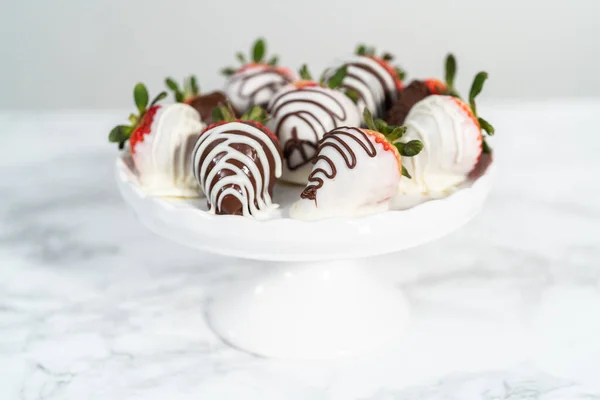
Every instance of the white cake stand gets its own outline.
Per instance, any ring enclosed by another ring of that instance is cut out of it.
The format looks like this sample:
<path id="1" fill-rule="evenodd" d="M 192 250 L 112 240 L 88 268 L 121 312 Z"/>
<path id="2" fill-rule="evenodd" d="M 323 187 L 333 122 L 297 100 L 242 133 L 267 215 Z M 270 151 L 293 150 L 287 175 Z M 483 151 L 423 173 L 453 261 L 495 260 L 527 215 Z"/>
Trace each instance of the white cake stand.
<path id="1" fill-rule="evenodd" d="M 307 222 L 287 218 L 288 207 L 297 199 L 302 188 L 282 184 L 277 187 L 274 198 L 281 206 L 281 213 L 272 220 L 261 221 L 235 216 L 216 216 L 206 213 L 206 200 L 167 199 L 149 196 L 140 188 L 136 175 L 125 160 L 119 159 L 116 168 L 118 185 L 123 196 L 143 224 L 156 233 L 180 243 L 208 252 L 247 259 L 261 260 L 270 266 L 268 273 L 232 286 L 209 303 L 206 313 L 209 324 L 224 342 L 252 354 L 281 359 L 328 359 L 345 356 L 355 356 L 371 352 L 389 343 L 399 341 L 409 322 L 409 310 L 402 292 L 390 285 L 372 278 L 368 270 L 368 257 L 402 250 L 428 242 L 452 232 L 467 222 L 480 210 L 491 187 L 492 168 L 483 176 L 442 200 L 433 200 L 404 211 L 392 211 L 355 219 L 331 219 Z"/>

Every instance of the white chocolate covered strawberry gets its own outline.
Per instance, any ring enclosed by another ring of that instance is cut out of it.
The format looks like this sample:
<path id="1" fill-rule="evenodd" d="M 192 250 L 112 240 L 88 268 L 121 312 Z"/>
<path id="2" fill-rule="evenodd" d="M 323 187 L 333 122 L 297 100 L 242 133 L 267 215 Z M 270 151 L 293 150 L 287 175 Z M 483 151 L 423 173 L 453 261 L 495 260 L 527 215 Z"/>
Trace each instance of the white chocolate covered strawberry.
<path id="1" fill-rule="evenodd" d="M 301 199 L 291 207 L 290 216 L 295 219 L 310 220 L 332 217 L 355 217 L 388 210 L 403 175 L 408 175 L 402 165 L 401 154 L 408 157 L 418 154 L 423 146 L 418 140 L 402 143 L 398 141 L 404 133 L 404 127 L 387 126 L 382 120 L 373 121 L 370 112 L 365 108 L 364 119 L 369 129 L 353 127 L 340 127 L 326 134 L 321 140 L 307 186 L 301 194 Z"/>
<path id="2" fill-rule="evenodd" d="M 441 197 L 451 192 L 468 179 L 469 174 L 473 171 L 480 159 L 483 151 L 490 154 L 491 150 L 487 145 L 483 136 L 483 130 L 492 136 L 495 130 L 487 121 L 478 116 L 475 102 L 475 98 L 481 91 L 488 74 L 481 71 L 475 78 L 470 92 L 469 105 L 456 96 L 442 95 L 431 95 L 418 102 L 412 107 L 405 120 L 406 132 L 404 137 L 410 140 L 421 140 L 424 145 L 424 151 L 417 156 L 406 160 L 404 165 L 413 178 L 409 181 L 402 181 L 399 186 L 399 194 L 393 203 L 399 208 L 409 207 L 428 198 Z"/>
<path id="3" fill-rule="evenodd" d="M 300 71 L 301 79 L 285 86 L 278 91 L 269 104 L 268 111 L 272 117 L 268 123 L 267 127 L 276 134 L 281 143 L 284 160 L 283 179 L 290 182 L 305 185 L 312 166 L 311 162 L 315 155 L 319 142 L 324 134 L 340 126 L 360 126 L 361 116 L 355 103 L 346 93 L 338 88 L 345 75 L 345 67 L 340 69 L 327 85 L 313 81 L 305 64 Z"/>
<path id="4" fill-rule="evenodd" d="M 158 196 L 193 197 L 198 197 L 200 193 L 191 169 L 191 152 L 195 142 L 205 126 L 196 110 L 186 104 L 161 105 L 156 103 L 167 96 L 165 92 L 160 93 L 149 105 L 147 88 L 139 82 L 134 89 L 134 98 L 139 114 L 131 114 L 129 118 L 131 125 L 119 125 L 112 130 L 109 136 L 109 141 L 118 143 L 121 150 L 128 141 L 131 155 L 137 171 L 140 183 L 147 193 Z"/>
<path id="5" fill-rule="evenodd" d="M 223 68 L 222 73 L 228 77 L 225 87 L 225 94 L 239 116 L 255 105 L 265 108 L 275 93 L 283 86 L 298 79 L 297 75 L 290 69 L 283 67 L 277 66 L 278 56 L 273 56 L 267 62 L 265 55 L 265 43 L 263 39 L 258 39 L 253 46 L 251 57 L 252 61 L 248 62 L 245 56 L 241 53 L 237 53 L 237 58 L 243 65 L 239 68 Z"/>
<path id="6" fill-rule="evenodd" d="M 375 55 L 375 49 L 364 45 L 358 45 L 354 56 L 345 59 L 334 68 L 325 73 L 331 77 L 336 69 L 342 66 L 347 66 L 347 73 L 341 85 L 342 88 L 355 92 L 359 96 L 358 105 L 360 110 L 367 108 L 372 110 L 374 116 L 379 117 L 383 117 L 388 109 L 396 102 L 398 92 L 403 88 L 404 73 L 400 68 L 392 66 L 390 62 L 394 59 L 388 52 L 380 57 Z"/>

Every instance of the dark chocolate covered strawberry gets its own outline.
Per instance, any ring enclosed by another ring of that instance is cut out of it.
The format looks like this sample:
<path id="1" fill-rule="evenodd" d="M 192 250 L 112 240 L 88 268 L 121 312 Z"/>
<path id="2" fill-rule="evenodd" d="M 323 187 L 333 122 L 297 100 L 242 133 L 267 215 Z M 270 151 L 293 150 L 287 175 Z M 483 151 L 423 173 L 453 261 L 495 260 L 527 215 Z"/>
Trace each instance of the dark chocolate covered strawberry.
<path id="1" fill-rule="evenodd" d="M 198 111 L 203 122 L 208 123 L 212 123 L 212 112 L 215 107 L 220 106 L 225 106 L 227 103 L 227 99 L 224 93 L 220 91 L 215 91 L 205 94 L 200 94 L 200 90 L 195 76 L 193 74 L 183 81 L 183 88 L 180 88 L 177 82 L 172 78 L 167 78 L 165 81 L 166 85 L 174 94 L 176 102 L 188 104 Z"/>
<path id="2" fill-rule="evenodd" d="M 454 86 L 454 79 L 456 72 L 456 63 L 455 58 L 452 54 L 448 54 L 445 63 L 445 82 L 440 81 L 439 79 L 431 78 L 423 80 L 413 80 L 403 91 L 399 93 L 396 102 L 388 112 L 386 117 L 386 121 L 391 124 L 398 125 L 402 125 L 411 108 L 419 101 L 430 95 L 457 95 Z"/>
<path id="3" fill-rule="evenodd" d="M 236 120 L 232 109 L 225 107 L 219 107 L 215 109 L 213 118 L 216 122 L 208 126 L 202 133 L 196 143 L 193 153 L 192 166 L 195 178 L 206 196 L 210 213 L 217 214 L 239 215 L 259 219 L 268 218 L 270 212 L 279 206 L 272 202 L 273 186 L 282 173 L 282 158 L 277 137 L 264 126 L 266 114 L 260 107 L 256 106 Z"/>

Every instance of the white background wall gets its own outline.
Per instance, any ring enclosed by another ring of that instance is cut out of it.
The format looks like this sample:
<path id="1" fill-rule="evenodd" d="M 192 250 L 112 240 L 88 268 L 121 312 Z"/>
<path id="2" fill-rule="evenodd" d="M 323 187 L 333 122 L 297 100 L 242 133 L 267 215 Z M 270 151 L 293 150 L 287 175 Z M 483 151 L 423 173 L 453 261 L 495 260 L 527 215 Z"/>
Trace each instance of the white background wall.
<path id="1" fill-rule="evenodd" d="M 456 0 L 452 1 L 436 0 L 297 0 L 293 2 L 270 0 L 119 0 L 0 0 L 0 83 L 3 90 L 0 108 L 118 108 L 132 106 L 131 89 L 136 81 L 145 81 L 154 92 L 161 89 L 164 75 L 180 76 L 197 73 L 202 89 L 220 88 L 223 79 L 216 73 L 222 66 L 235 63 L 234 53 L 239 50 L 248 51 L 249 45 L 259 34 L 267 37 L 269 50 L 280 54 L 282 63 L 295 68 L 305 61 L 318 73 L 334 58 L 352 51 L 357 43 L 362 41 L 392 52 L 411 77 L 440 76 L 443 58 L 448 49 L 456 53 L 459 63 L 459 87 L 465 90 L 476 70 L 487 69 L 491 76 L 483 97 L 531 99 L 554 97 L 597 96 L 600 92 L 600 0 Z"/>

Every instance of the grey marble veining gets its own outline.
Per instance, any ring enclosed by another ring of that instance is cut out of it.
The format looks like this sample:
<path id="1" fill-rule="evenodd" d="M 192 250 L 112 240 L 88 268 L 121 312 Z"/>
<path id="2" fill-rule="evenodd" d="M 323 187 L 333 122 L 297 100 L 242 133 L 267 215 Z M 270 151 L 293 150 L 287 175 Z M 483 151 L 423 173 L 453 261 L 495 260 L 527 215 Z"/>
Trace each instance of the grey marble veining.
<path id="1" fill-rule="evenodd" d="M 294 363 L 257 358 L 226 347 L 206 326 L 201 308 L 220 287 L 269 267 L 205 254 L 163 240 L 143 228 L 120 198 L 113 179 L 113 162 L 117 149 L 105 142 L 107 132 L 122 116 L 118 113 L 0 114 L 0 392 L 0 399 L 319 399 L 417 400 L 442 399 L 600 399 L 600 180 L 597 176 L 600 171 L 600 101 L 570 103 L 500 104 L 486 108 L 486 118 L 495 123 L 499 136 L 492 141 L 496 150 L 498 171 L 495 187 L 482 214 L 458 232 L 435 242 L 398 254 L 373 259 L 373 273 L 393 281 L 408 295 L 414 315 L 413 326 L 399 344 L 369 358 L 328 363 Z"/>

